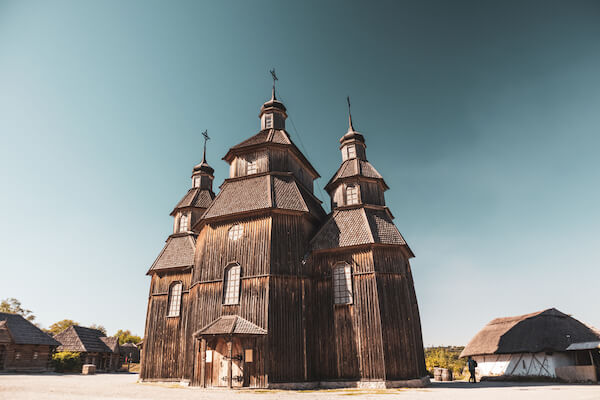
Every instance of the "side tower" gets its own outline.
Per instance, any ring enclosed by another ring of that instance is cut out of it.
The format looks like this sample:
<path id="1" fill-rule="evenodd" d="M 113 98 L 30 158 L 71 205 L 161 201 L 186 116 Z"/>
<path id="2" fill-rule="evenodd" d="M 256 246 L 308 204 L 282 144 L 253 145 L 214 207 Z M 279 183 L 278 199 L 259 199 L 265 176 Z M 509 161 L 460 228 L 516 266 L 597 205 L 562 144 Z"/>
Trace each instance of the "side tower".
<path id="1" fill-rule="evenodd" d="M 189 316 L 190 298 L 189 294 L 197 235 L 193 228 L 215 197 L 212 188 L 214 170 L 206 163 L 206 141 L 202 162 L 192 169 L 192 186 L 181 200 L 177 204 L 171 213 L 174 218 L 173 232 L 167 239 L 164 247 L 147 273 L 151 277 L 140 378 L 143 380 L 178 381 L 184 377 L 184 352 L 189 338 L 185 334 Z"/>
<path id="2" fill-rule="evenodd" d="M 196 225 L 199 233 L 190 293 L 193 303 L 187 336 L 194 339 L 194 345 L 187 348 L 185 356 L 191 384 L 203 387 L 230 386 L 270 387 L 278 383 L 307 381 L 309 375 L 305 344 L 307 322 L 304 317 L 305 302 L 303 291 L 307 279 L 302 262 L 310 240 L 326 216 L 319 201 L 313 194 L 313 182 L 319 175 L 310 163 L 294 144 L 285 130 L 286 108 L 276 97 L 274 89 L 271 99 L 262 105 L 259 116 L 261 129 L 257 134 L 230 149 L 223 159 L 230 164 L 230 176 L 223 184 L 219 193 Z"/>
<path id="3" fill-rule="evenodd" d="M 354 129 L 350 114 L 348 131 L 341 139 L 342 164 L 325 188 L 330 196 L 332 212 L 329 218 L 311 241 L 311 263 L 315 280 L 312 294 L 313 306 L 310 312 L 315 330 L 309 337 L 313 366 L 322 381 L 335 380 L 355 381 L 368 386 L 403 386 L 409 381 L 426 377 L 426 372 L 419 314 L 409 260 L 415 256 L 392 221 L 393 216 L 385 204 L 384 192 L 389 188 L 383 178 L 367 160 L 365 137 Z"/>

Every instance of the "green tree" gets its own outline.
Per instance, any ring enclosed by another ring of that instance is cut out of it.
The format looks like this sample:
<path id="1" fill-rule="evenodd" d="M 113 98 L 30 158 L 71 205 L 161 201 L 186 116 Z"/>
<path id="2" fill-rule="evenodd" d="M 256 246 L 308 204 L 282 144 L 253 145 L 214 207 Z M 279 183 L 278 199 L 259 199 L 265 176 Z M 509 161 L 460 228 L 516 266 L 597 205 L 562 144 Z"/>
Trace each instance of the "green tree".
<path id="1" fill-rule="evenodd" d="M 49 328 L 45 330 L 48 333 L 52 333 L 50 334 L 55 335 L 74 325 L 79 325 L 79 323 L 75 321 L 69 319 L 66 319 L 59 321 L 52 324 Z"/>
<path id="2" fill-rule="evenodd" d="M 33 322 L 36 318 L 31 310 L 25 309 L 23 308 L 21 303 L 18 299 L 14 298 L 3 299 L 0 303 L 0 312 L 15 314 L 18 314 L 24 317 L 27 321 Z"/>
<path id="3" fill-rule="evenodd" d="M 130 330 L 118 330 L 114 337 L 117 337 L 119 340 L 119 344 L 129 343 L 133 343 L 135 344 L 140 342 L 141 341 L 141 337 L 132 334 Z"/>
<path id="4" fill-rule="evenodd" d="M 106 337 L 107 335 L 107 331 L 105 327 L 101 325 L 93 324 L 89 326 L 89 328 L 98 330 L 102 332 Z"/>

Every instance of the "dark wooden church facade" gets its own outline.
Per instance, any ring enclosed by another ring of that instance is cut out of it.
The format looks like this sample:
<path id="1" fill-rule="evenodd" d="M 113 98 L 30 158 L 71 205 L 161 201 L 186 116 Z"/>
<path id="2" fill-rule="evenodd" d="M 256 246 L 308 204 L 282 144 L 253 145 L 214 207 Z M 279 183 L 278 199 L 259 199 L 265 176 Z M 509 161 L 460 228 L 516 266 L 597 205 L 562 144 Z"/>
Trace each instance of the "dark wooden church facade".
<path id="1" fill-rule="evenodd" d="M 384 192 L 388 187 L 381 176 L 367 160 L 365 138 L 351 126 L 341 140 L 342 165 L 326 187 L 331 199 L 332 213 L 326 216 L 319 199 L 313 194 L 313 181 L 320 176 L 285 132 L 286 108 L 272 93 L 272 98 L 262 106 L 260 113 L 261 129 L 258 134 L 231 148 L 223 159 L 230 164 L 230 178 L 226 179 L 216 197 L 212 189 L 214 170 L 206 163 L 206 156 L 192 171 L 192 187 L 173 210 L 174 232 L 148 272 L 151 278 L 141 371 L 143 381 L 183 381 L 195 386 L 256 387 L 367 386 L 383 387 L 425 384 L 426 376 L 419 314 L 409 261 L 413 254 L 392 221 L 392 216 L 385 204 Z"/>

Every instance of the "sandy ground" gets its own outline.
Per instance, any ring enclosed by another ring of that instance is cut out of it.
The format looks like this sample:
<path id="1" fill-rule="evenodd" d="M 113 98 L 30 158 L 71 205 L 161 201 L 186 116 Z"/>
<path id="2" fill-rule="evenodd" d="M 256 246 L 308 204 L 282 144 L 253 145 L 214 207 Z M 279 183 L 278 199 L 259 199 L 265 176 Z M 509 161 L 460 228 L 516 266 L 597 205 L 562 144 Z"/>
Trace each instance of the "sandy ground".
<path id="1" fill-rule="evenodd" d="M 323 400 L 332 399 L 342 399 L 350 397 L 364 399 L 459 399 L 463 400 L 476 399 L 507 399 L 511 400 L 528 399 L 552 400 L 557 399 L 589 399 L 600 400 L 600 385 L 523 384 L 499 383 L 479 383 L 474 385 L 462 382 L 436 383 L 425 389 L 404 389 L 370 390 L 347 389 L 312 391 L 222 390 L 217 389 L 207 390 L 180 387 L 176 385 L 158 384 L 137 384 L 137 374 L 101 374 L 93 376 L 49 374 L 5 374 L 0 376 L 0 399 L 15 400 L 27 399 L 31 400 L 86 399 L 101 400 L 112 399 L 181 400 L 192 399 L 223 400 L 234 399 L 238 400 L 253 399 L 278 400 L 294 399 L 298 400 L 318 398 Z"/>

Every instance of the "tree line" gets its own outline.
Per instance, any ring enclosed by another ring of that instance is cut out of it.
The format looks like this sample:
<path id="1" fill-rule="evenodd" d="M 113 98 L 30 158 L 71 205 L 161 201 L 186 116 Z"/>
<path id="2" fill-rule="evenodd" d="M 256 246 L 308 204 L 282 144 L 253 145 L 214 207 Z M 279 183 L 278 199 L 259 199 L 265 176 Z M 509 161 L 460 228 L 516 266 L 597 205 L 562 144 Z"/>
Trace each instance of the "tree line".
<path id="1" fill-rule="evenodd" d="M 15 298 L 9 298 L 1 300 L 0 304 L 0 312 L 22 315 L 25 319 L 39 327 L 39 326 L 35 321 L 36 317 L 31 310 L 24 308 L 19 300 Z M 53 336 L 74 325 L 81 325 L 77 322 L 70 319 L 64 319 L 51 324 L 47 329 L 39 328 L 45 332 Z M 119 344 L 130 343 L 138 343 L 141 341 L 141 337 L 133 334 L 130 330 L 125 330 L 119 329 L 113 336 L 119 338 Z M 97 324 L 93 324 L 87 327 L 89 328 L 96 329 L 102 332 L 106 336 L 108 336 L 106 328 L 104 326 Z"/>

